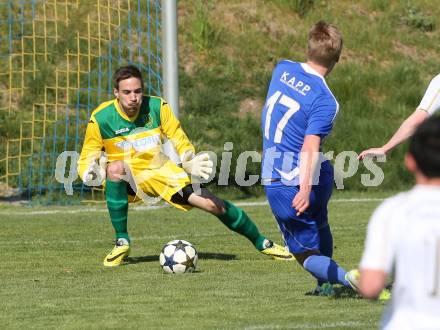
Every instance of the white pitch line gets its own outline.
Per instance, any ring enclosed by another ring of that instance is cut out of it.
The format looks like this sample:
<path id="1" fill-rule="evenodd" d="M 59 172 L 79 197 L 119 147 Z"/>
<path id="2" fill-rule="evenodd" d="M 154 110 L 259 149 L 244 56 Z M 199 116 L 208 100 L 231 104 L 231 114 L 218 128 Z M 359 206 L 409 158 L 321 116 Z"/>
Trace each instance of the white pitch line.
<path id="1" fill-rule="evenodd" d="M 382 198 L 341 198 L 339 199 L 332 199 L 331 198 L 330 203 L 341 203 L 360 202 L 376 202 L 385 200 Z M 259 206 L 268 205 L 268 201 L 262 201 L 258 202 L 240 202 L 234 203 L 235 205 L 240 206 Z"/>
<path id="2" fill-rule="evenodd" d="M 342 198 L 340 199 L 332 199 L 331 198 L 330 203 L 334 202 L 338 203 L 339 202 L 345 203 L 343 202 L 375 202 L 382 201 L 385 199 L 383 198 L 356 198 L 346 199 Z"/>
<path id="3" fill-rule="evenodd" d="M 86 208 L 82 207 L 82 208 L 75 210 L 48 210 L 28 211 L 10 212 L 4 211 L 0 211 L 0 216 L 3 215 L 36 215 L 57 214 L 68 214 L 91 213 L 89 212 L 105 213 L 109 211 L 105 208 L 87 207 Z M 150 211 L 169 207 L 169 205 L 155 205 L 153 206 L 137 206 L 130 208 L 130 211 Z"/>
<path id="4" fill-rule="evenodd" d="M 19 211 L 18 212 L 10 211 L 0 211 L 0 216 L 26 216 L 41 215 L 64 214 L 75 214 L 96 212 L 97 213 L 104 213 L 108 212 L 106 208 L 88 207 L 84 207 L 74 210 L 62 210 L 58 209 L 52 210 Z M 385 199 L 377 198 L 343 198 L 339 199 L 334 199 L 330 200 L 330 203 L 341 203 L 364 202 L 375 202 L 382 201 Z M 149 211 L 166 208 L 171 206 L 166 204 L 165 205 L 137 206 L 131 207 L 130 212 Z M 268 205 L 268 201 L 261 201 L 257 202 L 238 202 L 234 204 L 240 206 L 263 206 Z"/>
<path id="5" fill-rule="evenodd" d="M 251 330 L 274 329 L 320 329 L 335 328 L 339 329 L 348 328 L 370 326 L 373 324 L 371 323 L 367 323 L 355 321 L 342 321 L 338 322 L 332 322 L 324 323 L 326 322 L 318 323 L 307 323 L 295 324 L 288 326 L 284 325 L 280 326 L 272 324 L 252 326 L 244 328 L 247 330 Z"/>

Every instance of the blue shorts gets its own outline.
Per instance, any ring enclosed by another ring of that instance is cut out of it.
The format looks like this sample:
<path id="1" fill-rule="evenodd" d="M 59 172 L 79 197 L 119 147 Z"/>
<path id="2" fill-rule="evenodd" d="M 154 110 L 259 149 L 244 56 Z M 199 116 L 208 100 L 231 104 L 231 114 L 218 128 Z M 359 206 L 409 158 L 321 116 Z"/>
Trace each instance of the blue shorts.
<path id="1" fill-rule="evenodd" d="M 319 232 L 320 229 L 328 226 L 328 214 L 327 205 L 331 196 L 333 187 L 333 181 L 329 182 L 313 186 L 310 196 L 310 205 L 308 209 L 299 216 L 296 215 L 297 211 L 292 206 L 292 201 L 299 190 L 299 186 L 288 186 L 284 185 L 280 182 L 273 182 L 269 185 L 265 186 L 265 190 L 268 201 L 272 211 L 277 221 L 285 242 L 291 253 L 302 253 L 311 250 L 319 250 L 320 245 Z"/>

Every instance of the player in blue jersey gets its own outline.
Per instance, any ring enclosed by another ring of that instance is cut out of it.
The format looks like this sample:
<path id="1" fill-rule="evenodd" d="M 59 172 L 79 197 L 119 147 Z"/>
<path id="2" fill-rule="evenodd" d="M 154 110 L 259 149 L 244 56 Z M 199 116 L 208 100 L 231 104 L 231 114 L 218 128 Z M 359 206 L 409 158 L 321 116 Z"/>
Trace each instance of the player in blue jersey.
<path id="1" fill-rule="evenodd" d="M 309 32 L 307 62 L 302 63 L 285 60 L 278 63 L 273 71 L 268 93 L 262 115 L 263 150 L 262 179 L 268 201 L 277 221 L 286 244 L 299 263 L 318 280 L 318 286 L 315 292 L 332 289 L 330 284 L 338 283 L 348 287 L 351 286 L 345 277 L 347 273 L 332 259 L 333 243 L 327 215 L 327 206 L 332 192 L 334 177 L 332 164 L 320 154 L 323 141 L 330 132 L 339 109 L 338 103 L 327 85 L 324 77 L 330 73 L 339 59 L 343 43 L 341 34 L 335 26 L 319 20 Z"/>

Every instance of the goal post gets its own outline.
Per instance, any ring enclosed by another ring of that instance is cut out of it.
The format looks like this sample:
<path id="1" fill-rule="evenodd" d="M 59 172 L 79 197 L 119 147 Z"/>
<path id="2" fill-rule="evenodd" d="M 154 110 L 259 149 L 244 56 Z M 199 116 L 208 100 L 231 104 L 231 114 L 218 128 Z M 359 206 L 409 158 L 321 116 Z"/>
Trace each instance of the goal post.
<path id="1" fill-rule="evenodd" d="M 163 73 L 164 93 L 164 97 L 170 105 L 177 118 L 179 115 L 179 98 L 178 67 L 178 53 L 177 24 L 177 2 L 174 0 L 162 0 L 162 11 L 163 33 Z"/>
<path id="2" fill-rule="evenodd" d="M 58 156 L 64 152 L 79 153 L 82 146 L 85 130 L 91 111 L 99 104 L 112 98 L 112 74 L 119 65 L 133 64 L 139 67 L 145 77 L 146 93 L 161 96 L 168 100 L 177 115 L 178 107 L 177 47 L 177 19 L 176 0 L 5 0 L 0 2 L 0 117 L 3 124 L 0 128 L 0 198 L 15 196 L 47 204 L 68 204 L 85 200 L 102 200 L 102 190 L 86 188 L 78 177 L 72 184 L 73 196 L 66 196 L 64 185 L 54 178 Z M 74 164 L 69 164 L 68 172 Z"/>

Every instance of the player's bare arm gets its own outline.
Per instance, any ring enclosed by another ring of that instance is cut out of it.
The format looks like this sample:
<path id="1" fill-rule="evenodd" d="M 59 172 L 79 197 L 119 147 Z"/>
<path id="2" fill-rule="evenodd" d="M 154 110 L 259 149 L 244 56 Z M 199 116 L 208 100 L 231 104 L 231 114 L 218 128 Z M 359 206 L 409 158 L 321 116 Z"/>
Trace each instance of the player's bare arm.
<path id="1" fill-rule="evenodd" d="M 297 215 L 299 215 L 305 211 L 309 207 L 310 201 L 310 194 L 312 187 L 312 182 L 313 174 L 315 171 L 319 156 L 319 150 L 321 138 L 317 135 L 306 135 L 305 137 L 303 146 L 301 150 L 300 161 L 300 191 L 296 195 L 292 202 L 292 207 L 297 210 Z"/>
<path id="2" fill-rule="evenodd" d="M 420 109 L 416 109 L 401 125 L 399 128 L 386 144 L 380 147 L 372 148 L 362 151 L 357 158 L 362 159 L 368 156 L 378 156 L 386 154 L 393 149 L 398 145 L 407 140 L 414 132 L 417 127 L 424 121 L 428 118 L 429 114 L 424 110 Z"/>
<path id="3" fill-rule="evenodd" d="M 361 159 L 368 155 L 374 156 L 375 155 L 384 155 L 401 143 L 407 140 L 414 133 L 415 129 L 431 115 L 440 109 L 440 73 L 431 80 L 431 81 L 418 107 L 401 125 L 388 142 L 381 147 L 368 149 L 361 152 L 358 158 Z"/>

